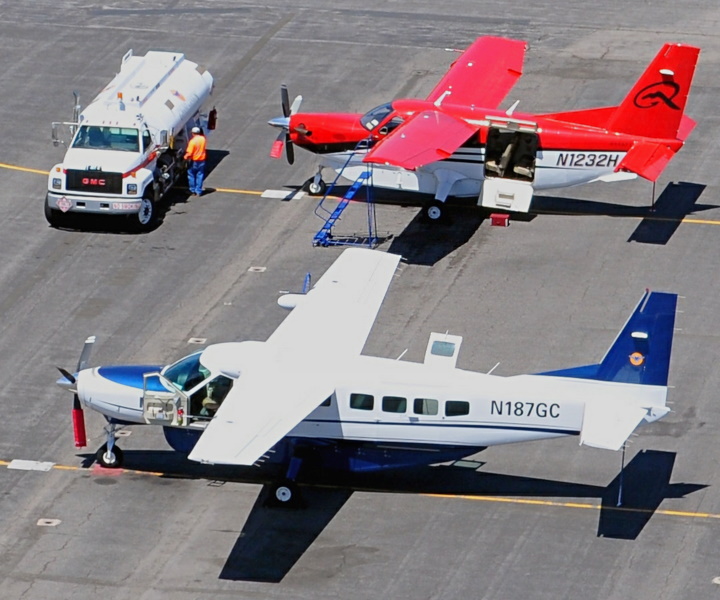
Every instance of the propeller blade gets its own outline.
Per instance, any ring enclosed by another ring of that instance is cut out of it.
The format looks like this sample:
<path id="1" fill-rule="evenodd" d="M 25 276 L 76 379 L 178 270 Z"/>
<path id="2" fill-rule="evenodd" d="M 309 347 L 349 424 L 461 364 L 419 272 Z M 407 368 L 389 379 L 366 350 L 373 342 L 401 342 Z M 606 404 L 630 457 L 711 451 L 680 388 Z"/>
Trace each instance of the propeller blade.
<path id="1" fill-rule="evenodd" d="M 294 152 L 293 144 L 291 140 L 289 134 L 286 137 L 285 151 L 286 149 L 286 157 L 289 164 L 292 165 L 295 159 Z"/>
<path id="2" fill-rule="evenodd" d="M 89 336 L 86 340 L 79 359 L 77 368 L 77 372 L 79 372 L 87 367 L 92 349 L 93 346 L 96 340 L 96 336 Z"/>
<path id="3" fill-rule="evenodd" d="M 284 117 L 289 117 L 291 114 L 291 109 L 289 99 L 289 95 L 287 87 L 284 83 L 281 86 L 281 103 Z"/>
<path id="4" fill-rule="evenodd" d="M 78 449 L 86 446 L 87 442 L 84 418 L 84 413 L 78 395 L 74 393 L 72 414 L 75 445 Z"/>
<path id="5" fill-rule="evenodd" d="M 283 150 L 283 146 L 285 141 L 286 135 L 284 132 L 281 132 L 276 139 L 273 144 L 270 153 L 270 157 L 276 159 L 280 158 Z"/>
<path id="6" fill-rule="evenodd" d="M 298 112 L 303 100 L 303 99 L 302 95 L 299 95 L 294 98 L 292 105 L 290 107 L 290 116 L 295 114 Z"/>
<path id="7" fill-rule="evenodd" d="M 66 370 L 60 367 L 57 367 L 60 372 L 71 384 L 75 384 L 76 382 L 76 378 L 70 373 Z"/>

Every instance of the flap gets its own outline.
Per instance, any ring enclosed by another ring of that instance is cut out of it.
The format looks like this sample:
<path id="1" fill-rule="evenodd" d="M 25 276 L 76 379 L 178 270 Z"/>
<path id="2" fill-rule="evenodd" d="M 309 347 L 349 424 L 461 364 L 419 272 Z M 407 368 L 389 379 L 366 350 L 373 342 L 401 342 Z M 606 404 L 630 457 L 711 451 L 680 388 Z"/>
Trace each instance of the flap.
<path id="1" fill-rule="evenodd" d="M 598 448 L 613 450 L 619 450 L 638 425 L 649 412 L 644 408 L 627 404 L 627 401 L 614 401 L 602 400 L 600 401 L 587 401 L 585 407 L 580 444 Z"/>
<path id="2" fill-rule="evenodd" d="M 397 128 L 368 152 L 363 161 L 368 162 L 393 165 L 407 169 L 414 169 L 430 163 L 448 158 L 479 129 L 462 119 L 457 118 L 437 110 L 425 110 Z"/>
<path id="3" fill-rule="evenodd" d="M 623 169 L 636 173 L 642 177 L 655 182 L 674 155 L 674 151 L 666 145 L 659 143 L 644 141 L 636 141 L 616 169 L 616 171 Z"/>

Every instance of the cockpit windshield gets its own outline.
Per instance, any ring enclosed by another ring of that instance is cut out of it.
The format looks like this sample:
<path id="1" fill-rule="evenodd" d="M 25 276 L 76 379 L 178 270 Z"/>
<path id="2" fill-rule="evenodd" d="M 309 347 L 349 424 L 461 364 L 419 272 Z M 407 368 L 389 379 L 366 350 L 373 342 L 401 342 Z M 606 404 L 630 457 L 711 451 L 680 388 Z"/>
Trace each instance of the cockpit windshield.
<path id="1" fill-rule="evenodd" d="M 72 148 L 81 148 L 118 151 L 135 152 L 139 152 L 139 144 L 138 129 L 134 128 L 128 128 L 86 125 L 81 125 L 71 145 Z"/>
<path id="2" fill-rule="evenodd" d="M 370 131 L 374 130 L 393 110 L 391 102 L 379 106 L 366 113 L 361 119 L 361 124 Z"/>
<path id="3" fill-rule="evenodd" d="M 200 359 L 201 351 L 184 358 L 166 368 L 162 374 L 168 380 L 181 391 L 186 392 L 191 390 L 210 376 L 210 371 L 200 364 Z"/>

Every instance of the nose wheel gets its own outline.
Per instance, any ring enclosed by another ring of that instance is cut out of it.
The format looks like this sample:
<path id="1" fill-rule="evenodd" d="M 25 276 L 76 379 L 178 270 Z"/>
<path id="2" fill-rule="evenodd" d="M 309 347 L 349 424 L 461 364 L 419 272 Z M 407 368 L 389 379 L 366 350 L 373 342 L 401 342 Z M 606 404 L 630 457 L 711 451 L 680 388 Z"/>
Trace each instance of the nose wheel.
<path id="1" fill-rule="evenodd" d="M 109 450 L 107 444 L 103 444 L 97 451 L 96 456 L 97 463 L 104 468 L 115 469 L 119 468 L 122 466 L 124 458 L 122 450 L 118 446 L 114 446 Z"/>
<path id="2" fill-rule="evenodd" d="M 116 431 L 122 427 L 112 423 L 108 423 L 104 429 L 106 433 L 107 442 L 100 447 L 96 454 L 96 459 L 99 465 L 105 468 L 116 469 L 122 466 L 124 458 L 122 450 L 115 445 Z"/>

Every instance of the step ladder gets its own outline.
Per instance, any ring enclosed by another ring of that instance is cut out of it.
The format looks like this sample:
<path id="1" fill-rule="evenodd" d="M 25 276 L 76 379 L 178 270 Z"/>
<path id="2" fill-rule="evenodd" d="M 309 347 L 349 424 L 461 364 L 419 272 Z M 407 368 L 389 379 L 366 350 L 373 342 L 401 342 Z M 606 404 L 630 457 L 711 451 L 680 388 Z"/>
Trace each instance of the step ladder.
<path id="1" fill-rule="evenodd" d="M 355 154 L 353 152 L 337 175 L 316 207 L 315 214 L 320 218 L 325 219 L 325 223 L 313 238 L 313 246 L 320 246 L 324 247 L 345 245 L 364 246 L 374 248 L 377 244 L 375 208 L 372 198 L 372 165 L 368 165 L 368 169 L 362 172 L 345 193 L 336 207 L 331 211 L 324 207 L 324 203 L 336 185 L 343 172 Z M 356 234 L 339 236 L 333 234 L 333 227 L 340 218 L 343 212 L 363 185 L 365 185 L 368 229 L 367 235 L 360 235 Z M 361 146 L 362 142 L 356 150 Z"/>

